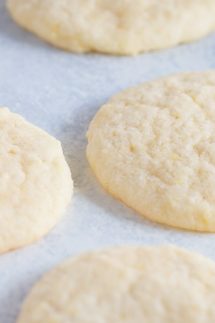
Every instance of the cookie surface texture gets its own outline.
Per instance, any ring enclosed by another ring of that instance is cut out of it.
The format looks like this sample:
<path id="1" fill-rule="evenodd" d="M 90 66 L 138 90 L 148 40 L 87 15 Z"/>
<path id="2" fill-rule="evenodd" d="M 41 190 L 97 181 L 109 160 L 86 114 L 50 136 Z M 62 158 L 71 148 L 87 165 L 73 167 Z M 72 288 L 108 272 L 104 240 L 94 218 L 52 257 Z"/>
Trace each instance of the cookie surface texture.
<path id="1" fill-rule="evenodd" d="M 186 322 L 193 323 L 206 323 L 215 321 L 215 309 L 213 305 L 215 298 L 215 266 L 214 262 L 199 255 L 171 246 L 162 247 L 123 247 L 85 254 L 73 259 L 69 260 L 44 276 L 40 282 L 36 284 L 24 304 L 17 323 L 65 323 L 69 322 L 76 323 L 108 323 L 112 322 L 125 323 L 182 323 Z"/>
<path id="2" fill-rule="evenodd" d="M 87 157 L 96 176 L 105 189 L 114 196 L 149 219 L 161 223 L 181 228 L 202 231 L 215 231 L 215 83 L 215 71 L 186 73 L 172 76 L 143 84 L 132 89 L 127 90 L 114 97 L 100 109 L 91 123 L 88 133 Z"/>
<path id="3" fill-rule="evenodd" d="M 134 55 L 146 51 L 160 49 L 195 40 L 215 30 L 215 0 L 167 0 L 163 1 L 157 0 L 63 0 L 7 0 L 8 7 L 11 14 L 15 21 L 22 26 L 47 41 L 57 46 L 67 50 L 78 52 L 88 52 L 93 51 L 114 54 L 119 54 Z"/>
<path id="4" fill-rule="evenodd" d="M 7 108 L 0 108 L 0 253 L 8 251 L 23 246 L 27 245 L 37 240 L 47 233 L 58 222 L 62 215 L 71 198 L 73 187 L 70 171 L 65 161 L 60 143 L 45 132 L 26 121 L 18 115 L 10 112 Z"/>

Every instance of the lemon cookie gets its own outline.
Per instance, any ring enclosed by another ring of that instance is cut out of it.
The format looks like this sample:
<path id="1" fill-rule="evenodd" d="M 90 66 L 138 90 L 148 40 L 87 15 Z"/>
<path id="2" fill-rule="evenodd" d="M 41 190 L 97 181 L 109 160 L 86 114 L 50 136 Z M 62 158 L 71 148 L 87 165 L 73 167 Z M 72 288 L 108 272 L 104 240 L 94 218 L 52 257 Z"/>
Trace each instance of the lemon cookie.
<path id="1" fill-rule="evenodd" d="M 87 154 L 90 164 L 98 179 L 107 191 L 146 217 L 152 220 L 181 228 L 204 231 L 215 231 L 215 94 L 215 71 L 199 72 L 181 74 L 146 83 L 118 94 L 104 105 L 96 115 L 89 128 Z"/>
<path id="2" fill-rule="evenodd" d="M 94 51 L 115 54 L 136 54 L 140 52 L 159 49 L 169 47 L 181 43 L 192 41 L 201 37 L 207 34 L 215 29 L 215 0 L 149 0 L 59 0 L 7 0 L 8 7 L 12 16 L 17 23 L 36 34 L 47 41 L 59 47 L 76 52 L 85 52 Z"/>
<path id="3" fill-rule="evenodd" d="M 17 323 L 65 323 L 69 322 L 78 323 L 108 323 L 112 322 L 123 323 L 186 323 L 206 323 L 215 321 L 215 263 L 199 255 L 171 246 L 162 247 L 123 247 L 85 254 L 73 259 L 69 260 L 44 276 L 40 282 L 34 287 L 24 304 Z"/>
<path id="4" fill-rule="evenodd" d="M 0 253 L 26 245 L 38 239 L 44 235 L 57 223 L 70 200 L 72 193 L 72 181 L 69 169 L 64 158 L 61 146 L 57 140 L 38 128 L 30 124 L 17 114 L 11 113 L 8 109 L 0 108 Z"/>

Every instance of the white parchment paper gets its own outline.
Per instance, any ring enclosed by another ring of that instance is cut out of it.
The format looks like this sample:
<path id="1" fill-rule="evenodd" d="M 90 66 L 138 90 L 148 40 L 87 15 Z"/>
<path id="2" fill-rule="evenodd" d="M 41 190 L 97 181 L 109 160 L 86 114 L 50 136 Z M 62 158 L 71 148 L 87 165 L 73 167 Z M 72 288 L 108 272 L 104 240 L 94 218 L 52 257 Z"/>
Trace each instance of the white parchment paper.
<path id="1" fill-rule="evenodd" d="M 215 259 L 215 234 L 200 234 L 187 232 L 156 225 L 139 217 L 131 210 L 114 199 L 104 192 L 96 181 L 88 166 L 85 155 L 86 142 L 85 135 L 89 122 L 101 105 L 112 95 L 122 89 L 159 76 L 180 71 L 197 70 L 203 70 L 215 67 L 215 35 L 211 35 L 198 42 L 155 53 L 146 54 L 135 57 L 114 57 L 102 55 L 76 55 L 59 50 L 46 44 L 27 32 L 21 29 L 12 22 L 6 11 L 4 1 L 0 0 L 0 106 L 8 106 L 13 111 L 21 114 L 30 121 L 46 130 L 61 140 L 66 157 L 72 171 L 75 184 L 75 190 L 72 204 L 59 224 L 46 238 L 31 246 L 0 256 L 0 323 L 15 323 L 17 315 L 24 298 L 38 278 L 48 270 L 66 258 L 78 254 L 83 251 L 114 245 L 125 244 L 163 244 L 172 243 L 201 253 Z"/>

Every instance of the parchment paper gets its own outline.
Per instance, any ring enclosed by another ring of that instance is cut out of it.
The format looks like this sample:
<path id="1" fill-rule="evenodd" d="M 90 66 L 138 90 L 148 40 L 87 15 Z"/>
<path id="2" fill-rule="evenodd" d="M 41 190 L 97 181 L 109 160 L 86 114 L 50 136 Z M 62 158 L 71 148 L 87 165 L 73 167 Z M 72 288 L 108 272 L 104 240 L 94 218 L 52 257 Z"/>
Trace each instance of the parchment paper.
<path id="1" fill-rule="evenodd" d="M 101 105 L 112 95 L 122 89 L 159 76 L 182 71 L 211 69 L 215 67 L 215 35 L 211 35 L 198 42 L 159 52 L 140 55 L 136 57 L 117 57 L 101 55 L 76 55 L 62 51 L 50 46 L 17 26 L 10 19 L 6 11 L 4 1 L 0 0 L 0 106 L 8 106 L 13 111 L 21 114 L 30 121 L 46 130 L 61 140 L 66 157 L 71 168 L 75 184 L 75 190 L 72 203 L 63 219 L 47 237 L 31 246 L 0 256 L 0 323 L 14 323 L 23 300 L 33 284 L 48 270 L 68 257 L 78 254 L 83 251 L 109 246 L 123 244 L 175 244 L 201 253 L 215 259 L 215 234 L 199 234 L 177 230 L 154 224 L 141 218 L 134 212 L 105 193 L 95 179 L 89 168 L 85 155 L 86 141 L 85 136 L 89 122 Z"/>

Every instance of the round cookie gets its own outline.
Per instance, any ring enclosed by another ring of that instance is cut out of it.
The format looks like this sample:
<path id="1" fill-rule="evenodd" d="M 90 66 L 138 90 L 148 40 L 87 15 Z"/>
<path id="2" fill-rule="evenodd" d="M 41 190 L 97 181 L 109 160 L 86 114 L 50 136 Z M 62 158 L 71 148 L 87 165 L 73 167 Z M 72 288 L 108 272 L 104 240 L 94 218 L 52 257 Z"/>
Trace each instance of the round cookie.
<path id="1" fill-rule="evenodd" d="M 149 0 L 60 0 L 7 0 L 9 11 L 16 22 L 28 30 L 33 32 L 50 43 L 67 50 L 78 52 L 87 52 L 94 51 L 115 54 L 136 54 L 140 52 L 164 48 L 195 40 L 207 34 L 215 29 L 215 4 L 214 0 Z"/>
<path id="2" fill-rule="evenodd" d="M 8 251 L 31 243 L 44 235 L 58 222 L 71 198 L 73 187 L 70 171 L 64 157 L 60 143 L 54 138 L 38 128 L 30 124 L 17 114 L 11 113 L 8 109 L 0 108 L 0 253 Z"/>
<path id="3" fill-rule="evenodd" d="M 166 246 L 164 247 L 123 247 L 81 255 L 75 259 L 69 260 L 47 274 L 42 279 L 33 289 L 24 304 L 17 323 L 42 323 L 46 322 L 61 323 L 71 322 L 76 323 L 108 323 L 112 322 L 123 323 L 141 323 L 145 322 L 156 323 L 182 323 L 186 322 L 193 323 L 206 323 L 215 321 L 215 263 L 201 256 L 175 247 Z"/>
<path id="4" fill-rule="evenodd" d="M 146 217 L 154 221 L 186 229 L 205 231 L 215 231 L 215 94 L 215 71 L 199 72 L 181 74 L 146 83 L 118 94 L 104 105 L 96 115 L 89 128 L 88 137 L 87 157 L 96 176 L 106 190 L 119 199 Z"/>

